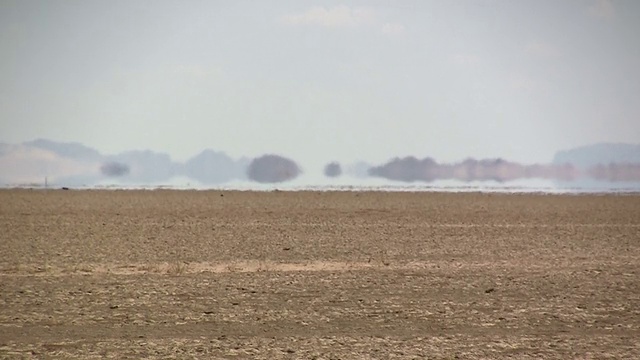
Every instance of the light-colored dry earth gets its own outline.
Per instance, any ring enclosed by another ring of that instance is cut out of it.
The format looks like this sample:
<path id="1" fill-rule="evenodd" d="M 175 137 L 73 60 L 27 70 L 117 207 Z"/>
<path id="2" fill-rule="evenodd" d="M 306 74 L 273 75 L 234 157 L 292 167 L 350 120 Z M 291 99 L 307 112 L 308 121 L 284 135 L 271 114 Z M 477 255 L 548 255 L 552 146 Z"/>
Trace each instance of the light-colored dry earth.
<path id="1" fill-rule="evenodd" d="M 244 358 L 248 359 L 527 358 L 640 358 L 640 195 L 584 195 L 578 196 L 465 194 L 329 192 L 68 191 L 0 190 L 0 358 Z"/>

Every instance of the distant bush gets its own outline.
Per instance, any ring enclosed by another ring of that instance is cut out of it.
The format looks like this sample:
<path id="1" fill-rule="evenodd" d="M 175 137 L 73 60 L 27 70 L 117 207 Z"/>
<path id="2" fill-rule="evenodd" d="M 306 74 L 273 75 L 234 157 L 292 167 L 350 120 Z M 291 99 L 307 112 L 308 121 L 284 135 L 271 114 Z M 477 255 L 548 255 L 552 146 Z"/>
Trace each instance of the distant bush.
<path id="1" fill-rule="evenodd" d="M 130 170 L 129 166 L 125 164 L 117 162 L 107 162 L 102 165 L 100 169 L 101 173 L 106 176 L 112 177 L 116 177 L 123 176 L 129 174 Z"/>
<path id="2" fill-rule="evenodd" d="M 325 166 L 324 171 L 325 176 L 330 177 L 337 177 L 341 175 L 342 174 L 342 170 L 341 165 L 337 162 L 331 162 Z"/>
<path id="3" fill-rule="evenodd" d="M 258 158 L 253 159 L 249 165 L 247 171 L 248 178 L 254 181 L 262 183 L 273 183 L 282 182 L 294 179 L 300 174 L 300 170 L 297 164 L 293 160 L 276 155 L 265 155 Z"/>

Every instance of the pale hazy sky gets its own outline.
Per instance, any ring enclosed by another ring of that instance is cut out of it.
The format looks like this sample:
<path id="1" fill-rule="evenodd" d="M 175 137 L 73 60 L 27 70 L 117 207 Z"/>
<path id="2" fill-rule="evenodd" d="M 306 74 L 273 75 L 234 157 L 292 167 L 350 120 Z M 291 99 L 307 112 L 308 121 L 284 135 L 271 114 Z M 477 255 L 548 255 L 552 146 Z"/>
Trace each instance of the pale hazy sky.
<path id="1" fill-rule="evenodd" d="M 640 1 L 588 0 L 497 0 L 248 1 L 66 1 L 0 0 L 0 142 L 16 143 L 37 138 L 81 142 L 109 154 L 131 149 L 149 149 L 168 152 L 177 160 L 184 160 L 205 148 L 225 151 L 233 157 L 279 153 L 314 168 L 331 160 L 383 162 L 394 156 L 431 156 L 440 161 L 456 161 L 468 157 L 499 157 L 522 162 L 549 162 L 555 151 L 599 141 L 640 143 Z"/>

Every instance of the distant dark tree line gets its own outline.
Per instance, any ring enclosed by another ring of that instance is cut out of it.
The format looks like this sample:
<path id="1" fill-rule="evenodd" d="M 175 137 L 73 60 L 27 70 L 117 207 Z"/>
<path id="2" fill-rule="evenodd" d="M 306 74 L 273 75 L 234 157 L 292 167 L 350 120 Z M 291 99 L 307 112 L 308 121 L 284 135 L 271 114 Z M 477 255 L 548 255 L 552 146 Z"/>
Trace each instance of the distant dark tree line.
<path id="1" fill-rule="evenodd" d="M 584 170 L 578 168 L 570 164 L 541 164 L 525 165 L 500 159 L 485 159 L 481 160 L 469 159 L 453 164 L 440 164 L 431 158 L 418 159 L 414 157 L 407 157 L 403 158 L 395 158 L 385 164 L 370 168 L 368 173 L 372 176 L 381 177 L 392 180 L 408 182 L 420 181 L 429 182 L 436 180 L 450 179 L 464 181 L 485 181 L 490 180 L 500 182 L 505 182 L 520 179 L 542 179 L 566 181 L 573 181 L 583 177 L 604 181 L 640 181 L 640 164 L 628 163 L 613 163 L 606 165 L 596 165 Z"/>
<path id="2" fill-rule="evenodd" d="M 584 169 L 580 169 L 570 164 L 541 164 L 525 165 L 501 159 L 468 159 L 454 164 L 440 163 L 429 157 L 421 159 L 411 156 L 402 158 L 395 158 L 382 165 L 369 167 L 368 176 L 380 177 L 395 181 L 412 182 L 418 181 L 429 182 L 437 180 L 451 179 L 469 182 L 474 181 L 488 181 L 505 182 L 521 179 L 529 179 L 533 178 L 566 181 L 572 181 L 582 177 L 586 177 L 603 181 L 640 181 L 640 164 L 622 163 L 601 164 Z M 293 180 L 301 174 L 301 169 L 295 161 L 279 155 L 270 154 L 261 156 L 241 164 L 237 164 L 225 155 L 206 150 L 183 165 L 173 166 L 174 170 L 167 173 L 167 177 L 172 173 L 182 173 L 203 183 L 212 182 L 218 183 L 238 178 L 244 174 L 249 180 L 261 183 L 278 183 Z M 124 177 L 130 175 L 132 166 L 119 161 L 107 161 L 100 168 L 102 175 L 110 177 Z M 324 168 L 324 176 L 331 178 L 341 176 L 343 171 L 339 162 L 330 162 Z M 140 160 L 134 165 L 140 167 Z"/>

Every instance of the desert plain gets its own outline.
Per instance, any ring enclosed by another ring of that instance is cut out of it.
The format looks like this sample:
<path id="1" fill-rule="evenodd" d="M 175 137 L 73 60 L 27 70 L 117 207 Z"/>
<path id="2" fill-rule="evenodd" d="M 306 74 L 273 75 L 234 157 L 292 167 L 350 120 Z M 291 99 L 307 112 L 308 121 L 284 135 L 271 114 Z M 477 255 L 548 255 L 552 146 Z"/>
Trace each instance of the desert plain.
<path id="1" fill-rule="evenodd" d="M 266 192 L 143 190 L 16 190 L 0 190 L 0 358 L 111 358 L 115 359 L 218 358 L 265 359 L 549 359 L 640 359 L 640 194 L 570 195 L 403 192 Z"/>

